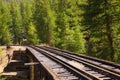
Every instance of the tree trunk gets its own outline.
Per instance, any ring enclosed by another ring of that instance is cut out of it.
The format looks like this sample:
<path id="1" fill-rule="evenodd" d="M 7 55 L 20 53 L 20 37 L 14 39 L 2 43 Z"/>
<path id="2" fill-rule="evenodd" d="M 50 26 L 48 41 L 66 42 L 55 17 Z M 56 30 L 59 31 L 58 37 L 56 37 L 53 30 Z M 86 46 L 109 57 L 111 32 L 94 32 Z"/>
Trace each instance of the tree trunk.
<path id="1" fill-rule="evenodd" d="M 46 34 L 47 32 L 46 37 L 46 43 L 49 45 L 51 45 L 51 38 L 50 27 L 47 25 L 50 23 L 46 23 Z"/>
<path id="2" fill-rule="evenodd" d="M 112 32 L 110 24 L 110 16 L 106 11 L 105 13 L 106 19 L 105 17 L 106 22 L 106 26 L 107 38 L 109 42 L 108 48 L 109 46 L 111 50 L 110 53 L 110 57 L 112 61 L 114 57 L 114 52 L 113 43 Z M 105 0 L 105 5 L 107 11 L 108 9 L 109 4 L 108 6 L 108 0 Z"/>
<path id="3" fill-rule="evenodd" d="M 47 39 L 49 45 L 51 45 L 51 35 L 50 30 L 48 25 L 48 35 L 47 33 L 48 39 L 47 37 L 48 41 Z"/>

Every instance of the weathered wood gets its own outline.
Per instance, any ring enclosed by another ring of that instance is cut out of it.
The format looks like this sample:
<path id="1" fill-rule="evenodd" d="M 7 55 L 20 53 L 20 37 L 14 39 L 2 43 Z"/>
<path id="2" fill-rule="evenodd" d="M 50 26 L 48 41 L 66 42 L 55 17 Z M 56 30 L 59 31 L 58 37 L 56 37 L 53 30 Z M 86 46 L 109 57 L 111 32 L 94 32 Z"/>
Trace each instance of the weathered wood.
<path id="1" fill-rule="evenodd" d="M 29 63 L 24 63 L 24 65 L 35 65 L 40 63 L 38 62 L 33 62 Z"/>
<path id="2" fill-rule="evenodd" d="M 25 76 L 26 73 L 27 75 L 27 72 L 23 71 L 17 71 L 15 72 L 4 72 L 3 71 L 2 76 Z"/>
<path id="3" fill-rule="evenodd" d="M 10 62 L 24 62 L 21 60 L 10 60 Z"/>

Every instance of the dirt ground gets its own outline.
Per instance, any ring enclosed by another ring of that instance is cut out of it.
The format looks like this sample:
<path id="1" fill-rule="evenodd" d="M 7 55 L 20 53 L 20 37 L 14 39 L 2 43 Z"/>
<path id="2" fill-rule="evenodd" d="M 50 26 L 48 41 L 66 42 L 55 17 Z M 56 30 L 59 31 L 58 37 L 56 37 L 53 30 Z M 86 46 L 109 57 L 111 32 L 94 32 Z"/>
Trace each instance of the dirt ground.
<path id="1" fill-rule="evenodd" d="M 6 49 L 6 46 L 0 46 L 0 49 L 2 49 L 2 55 L 0 55 L 0 73 L 3 72 L 4 68 L 7 66 L 8 62 L 8 58 L 7 54 L 8 52 L 11 57 L 12 59 L 13 51 L 18 50 L 25 50 L 26 48 L 22 46 L 10 46 L 10 49 Z"/>

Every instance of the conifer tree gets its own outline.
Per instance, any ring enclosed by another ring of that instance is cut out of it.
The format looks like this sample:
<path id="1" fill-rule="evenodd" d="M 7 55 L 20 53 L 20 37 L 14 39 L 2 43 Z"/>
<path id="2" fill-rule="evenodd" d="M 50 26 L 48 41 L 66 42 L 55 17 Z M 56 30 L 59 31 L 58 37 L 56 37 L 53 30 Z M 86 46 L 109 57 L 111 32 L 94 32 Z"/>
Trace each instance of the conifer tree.
<path id="1" fill-rule="evenodd" d="M 10 32 L 11 21 L 10 8 L 7 2 L 2 0 L 0 0 L 0 45 L 8 45 L 12 44 L 12 36 Z"/>
<path id="2" fill-rule="evenodd" d="M 27 41 L 29 45 L 33 44 L 31 45 L 39 44 L 39 41 L 36 28 L 32 22 L 30 22 L 27 32 Z"/>
<path id="3" fill-rule="evenodd" d="M 11 3 L 11 9 L 12 21 L 11 30 L 12 28 L 11 32 L 13 36 L 13 40 L 14 44 L 20 44 L 22 39 L 22 35 L 21 37 L 22 31 L 22 20 L 21 22 L 22 19 L 20 11 L 20 8 L 17 0 L 12 0 Z"/>
<path id="4" fill-rule="evenodd" d="M 90 49 L 88 49 L 90 53 L 88 54 L 91 55 L 93 53 L 94 56 L 98 56 L 98 57 L 110 60 L 113 60 L 116 53 L 116 49 L 117 49 L 114 43 L 117 41 L 114 42 L 115 36 L 116 34 L 113 33 L 117 31 L 115 31 L 118 27 L 118 25 L 115 24 L 119 22 L 115 20 L 118 20 L 119 12 L 120 11 L 115 9 L 120 8 L 118 4 L 119 4 L 120 1 L 116 0 L 117 1 L 111 0 L 112 1 L 104 0 L 93 0 L 91 1 L 87 0 L 86 3 L 87 4 L 82 5 L 82 7 L 80 8 L 82 8 L 84 12 L 83 17 L 84 15 L 83 21 L 84 22 L 82 22 L 85 27 L 85 29 L 88 33 L 87 35 L 91 36 L 90 37 L 89 42 L 88 40 L 88 45 Z M 116 25 L 117 27 L 115 27 Z M 118 12 L 115 12 L 116 11 Z"/>
<path id="5" fill-rule="evenodd" d="M 32 11 L 33 7 L 32 9 L 33 5 L 33 1 L 27 1 L 21 0 L 20 3 L 20 10 L 22 18 L 22 34 L 21 35 L 23 39 L 25 39 L 29 38 L 28 35 L 29 37 L 28 32 L 29 28 L 32 21 L 33 15 L 32 17 L 33 13 L 33 9 Z M 31 30 L 31 32 L 32 32 L 32 31 Z M 34 32 L 34 31 L 33 30 L 33 32 Z M 30 33 L 29 32 L 29 34 L 30 34 Z M 24 43 L 25 45 L 25 42 Z"/>
<path id="6" fill-rule="evenodd" d="M 81 31 L 81 26 L 79 20 L 80 22 L 79 11 L 80 11 L 77 5 L 76 6 L 77 0 L 65 0 L 67 1 L 61 0 L 57 0 L 59 1 L 58 4 L 58 10 L 56 11 L 58 15 L 57 16 L 57 29 L 59 33 L 57 34 L 59 34 L 58 37 L 60 40 L 57 46 L 61 48 L 77 52 L 84 53 L 85 51 L 84 44 L 85 42 L 83 38 L 83 35 Z"/>
<path id="7" fill-rule="evenodd" d="M 34 16 L 35 24 L 37 27 L 38 33 L 42 43 L 46 43 L 50 45 L 53 44 L 54 40 L 53 37 L 54 33 L 53 33 L 55 25 L 55 23 L 54 19 L 55 21 L 54 14 L 51 9 L 50 5 L 50 1 L 48 0 L 41 0 L 37 1 L 39 0 L 35 1 L 35 10 L 34 14 L 35 12 Z"/>

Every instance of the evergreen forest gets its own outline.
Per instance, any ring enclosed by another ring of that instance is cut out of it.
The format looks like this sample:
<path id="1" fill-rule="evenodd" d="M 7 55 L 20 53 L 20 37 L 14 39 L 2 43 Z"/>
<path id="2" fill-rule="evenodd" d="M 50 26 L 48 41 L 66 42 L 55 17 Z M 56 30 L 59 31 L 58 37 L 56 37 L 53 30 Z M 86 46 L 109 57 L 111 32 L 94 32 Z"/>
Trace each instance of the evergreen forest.
<path id="1" fill-rule="evenodd" d="M 0 0 L 0 45 L 38 45 L 42 43 L 48 44 L 48 45 L 71 51 L 78 53 L 84 54 L 90 56 L 97 57 L 103 59 L 120 63 L 120 0 Z"/>

